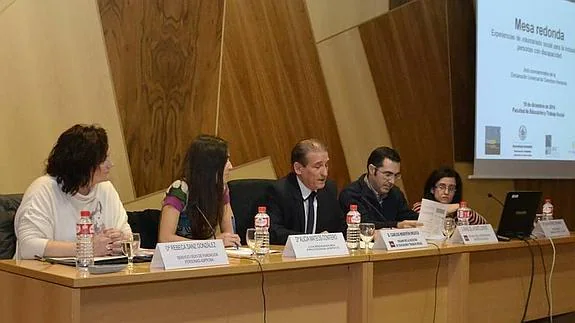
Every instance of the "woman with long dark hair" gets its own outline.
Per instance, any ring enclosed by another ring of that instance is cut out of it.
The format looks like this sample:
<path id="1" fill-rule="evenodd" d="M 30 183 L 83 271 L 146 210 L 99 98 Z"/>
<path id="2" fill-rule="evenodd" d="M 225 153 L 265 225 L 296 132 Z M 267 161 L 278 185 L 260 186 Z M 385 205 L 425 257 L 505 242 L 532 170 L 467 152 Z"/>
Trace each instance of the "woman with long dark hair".
<path id="1" fill-rule="evenodd" d="M 232 165 L 229 159 L 228 147 L 227 142 L 218 137 L 207 135 L 200 135 L 194 139 L 187 152 L 179 179 L 173 182 L 167 191 L 163 203 L 159 234 L 159 242 L 166 242 L 210 239 L 214 237 L 223 240 L 225 246 L 233 246 L 240 245 L 240 237 L 233 232 L 232 219 L 233 215 L 231 207 L 227 182 Z"/>
<path id="2" fill-rule="evenodd" d="M 119 196 L 108 177 L 113 164 L 109 156 L 107 135 L 104 129 L 95 125 L 81 125 L 77 124 L 60 135 L 48 158 L 45 175 L 38 178 L 27 188 L 16 214 L 14 223 L 17 241 L 16 259 L 33 259 L 35 255 L 57 257 L 74 256 L 76 252 L 76 223 L 80 217 L 80 211 L 86 210 L 91 212 L 95 234 L 94 239 L 94 256 L 102 256 L 121 252 L 120 243 L 121 239 L 131 233 L 127 220 L 127 215 Z"/>
<path id="3" fill-rule="evenodd" d="M 449 204 L 448 209 L 448 217 L 456 217 L 456 212 L 462 199 L 463 191 L 463 185 L 460 175 L 453 169 L 449 167 L 441 167 L 433 171 L 428 178 L 424 187 L 423 198 L 445 204 Z M 470 225 L 479 224 L 486 224 L 487 220 L 478 213 L 472 210 L 469 222 Z M 422 204 L 418 202 L 412 206 L 413 211 L 419 213 Z"/>

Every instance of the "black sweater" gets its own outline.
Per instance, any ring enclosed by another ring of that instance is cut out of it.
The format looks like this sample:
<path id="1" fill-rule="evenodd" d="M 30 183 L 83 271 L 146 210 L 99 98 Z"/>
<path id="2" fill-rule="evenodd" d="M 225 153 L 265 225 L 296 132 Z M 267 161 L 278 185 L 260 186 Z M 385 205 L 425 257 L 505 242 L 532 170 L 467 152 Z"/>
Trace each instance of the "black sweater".
<path id="1" fill-rule="evenodd" d="M 394 185 L 380 205 L 375 194 L 366 184 L 364 178 L 367 174 L 363 174 L 360 178 L 349 185 L 340 193 L 339 198 L 340 206 L 344 214 L 348 212 L 350 204 L 356 204 L 361 215 L 361 222 L 366 223 L 374 223 L 377 229 L 391 227 L 396 227 L 398 222 L 405 220 L 417 220 L 418 214 L 410 209 L 404 196 L 400 189 Z"/>

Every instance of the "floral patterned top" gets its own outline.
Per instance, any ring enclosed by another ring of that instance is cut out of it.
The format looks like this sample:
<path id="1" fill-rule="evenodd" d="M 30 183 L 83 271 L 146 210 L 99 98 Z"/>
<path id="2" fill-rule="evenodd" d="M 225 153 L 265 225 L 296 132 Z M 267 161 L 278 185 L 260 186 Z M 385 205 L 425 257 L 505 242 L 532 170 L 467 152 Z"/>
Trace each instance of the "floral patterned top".
<path id="1" fill-rule="evenodd" d="M 191 232 L 191 224 L 186 213 L 186 209 L 188 201 L 188 197 L 189 191 L 187 183 L 183 180 L 175 180 L 170 186 L 167 191 L 162 203 L 162 207 L 166 205 L 170 205 L 180 212 L 180 214 L 176 231 L 176 235 L 190 239 L 193 239 Z M 229 190 L 226 184 L 224 187 L 224 197 L 223 195 L 224 204 L 230 204 Z"/>

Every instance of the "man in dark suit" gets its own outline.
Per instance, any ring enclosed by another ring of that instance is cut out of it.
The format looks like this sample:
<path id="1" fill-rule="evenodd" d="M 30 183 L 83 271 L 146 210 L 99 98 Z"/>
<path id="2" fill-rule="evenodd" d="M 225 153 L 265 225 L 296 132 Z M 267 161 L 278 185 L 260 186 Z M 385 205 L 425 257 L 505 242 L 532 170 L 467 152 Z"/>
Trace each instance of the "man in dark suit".
<path id="1" fill-rule="evenodd" d="M 389 147 L 377 147 L 370 155 L 367 162 L 367 172 L 358 179 L 343 189 L 339 197 L 340 205 L 342 210 L 349 210 L 351 204 L 357 205 L 363 223 L 374 223 L 376 229 L 393 227 L 402 228 L 410 228 L 420 226 L 422 223 L 417 222 L 418 214 L 411 210 L 408 205 L 404 195 L 394 183 L 401 177 L 400 168 L 400 156 L 395 150 Z"/>
<path id="2" fill-rule="evenodd" d="M 329 157 L 326 146 L 316 139 L 308 139 L 298 142 L 292 150 L 291 156 L 292 170 L 289 174 L 276 182 L 268 191 L 269 205 L 268 211 L 271 221 L 270 244 L 285 244 L 289 235 L 328 232 L 342 232 L 344 227 L 344 218 L 339 207 L 337 197 L 337 188 L 334 182 L 327 179 Z"/>

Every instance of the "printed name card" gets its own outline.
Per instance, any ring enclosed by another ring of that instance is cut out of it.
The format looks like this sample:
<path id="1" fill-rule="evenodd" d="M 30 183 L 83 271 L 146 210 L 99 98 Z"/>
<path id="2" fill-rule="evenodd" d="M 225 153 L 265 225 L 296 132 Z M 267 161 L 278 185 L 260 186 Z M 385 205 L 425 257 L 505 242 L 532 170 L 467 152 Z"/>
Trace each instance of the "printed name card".
<path id="1" fill-rule="evenodd" d="M 538 221 L 534 230 L 532 234 L 539 238 L 544 238 L 563 237 L 570 236 L 570 233 L 563 219 L 556 219 L 552 220 L 544 220 Z"/>
<path id="2" fill-rule="evenodd" d="M 192 241 L 188 241 L 164 243 L 158 243 L 155 250 L 150 267 L 155 268 L 173 269 L 201 267 L 229 264 L 228 258 L 222 240 L 196 240 Z"/>
<path id="3" fill-rule="evenodd" d="M 390 251 L 395 250 L 412 249 L 416 248 L 427 247 L 427 242 L 422 232 L 417 228 L 411 228 L 407 229 L 377 230 L 373 249 L 388 250 Z"/>
<path id="4" fill-rule="evenodd" d="M 291 235 L 289 236 L 283 252 L 283 256 L 288 257 L 302 258 L 349 255 L 346 243 L 342 233 L 338 233 L 307 234 L 303 235 Z"/>
<path id="5" fill-rule="evenodd" d="M 489 224 L 485 224 L 481 225 L 463 225 L 457 226 L 455 231 L 453 235 L 450 240 L 450 242 L 455 243 L 462 243 L 468 245 L 473 244 L 494 243 L 498 243 L 498 240 L 491 225 Z"/>

